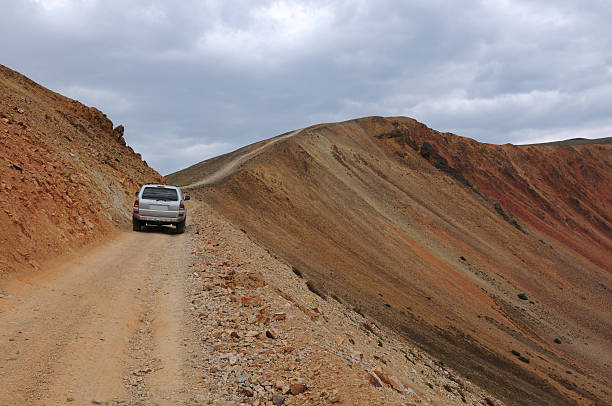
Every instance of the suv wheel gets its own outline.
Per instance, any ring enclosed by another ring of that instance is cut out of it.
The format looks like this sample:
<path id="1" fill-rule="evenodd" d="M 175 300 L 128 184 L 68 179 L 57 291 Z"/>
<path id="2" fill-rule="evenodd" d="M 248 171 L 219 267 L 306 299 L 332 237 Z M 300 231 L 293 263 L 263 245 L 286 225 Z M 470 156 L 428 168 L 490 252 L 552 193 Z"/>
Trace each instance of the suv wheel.
<path id="1" fill-rule="evenodd" d="M 185 220 L 182 221 L 176 224 L 176 233 L 179 234 L 184 233 L 185 229 Z"/>
<path id="2" fill-rule="evenodd" d="M 133 231 L 141 231 L 141 221 L 135 218 L 133 218 Z"/>

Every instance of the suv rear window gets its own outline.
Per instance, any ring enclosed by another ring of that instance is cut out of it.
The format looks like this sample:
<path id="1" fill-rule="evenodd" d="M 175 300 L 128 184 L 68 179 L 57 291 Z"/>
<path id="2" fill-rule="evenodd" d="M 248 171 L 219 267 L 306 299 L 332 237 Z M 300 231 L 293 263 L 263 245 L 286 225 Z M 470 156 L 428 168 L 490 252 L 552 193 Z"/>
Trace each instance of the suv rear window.
<path id="1" fill-rule="evenodd" d="M 144 199 L 174 201 L 178 200 L 178 195 L 176 189 L 165 188 L 157 187 L 146 187 L 142 194 L 142 199 Z"/>

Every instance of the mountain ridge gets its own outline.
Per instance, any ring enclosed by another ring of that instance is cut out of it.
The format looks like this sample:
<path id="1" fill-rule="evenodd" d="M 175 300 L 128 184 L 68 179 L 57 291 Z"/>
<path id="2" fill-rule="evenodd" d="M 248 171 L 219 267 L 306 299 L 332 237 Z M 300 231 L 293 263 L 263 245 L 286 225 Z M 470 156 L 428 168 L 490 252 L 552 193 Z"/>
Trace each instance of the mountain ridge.
<path id="1" fill-rule="evenodd" d="M 608 398 L 605 371 L 610 360 L 609 311 L 610 261 L 605 254 L 611 250 L 610 187 L 605 182 L 612 174 L 609 145 L 537 147 L 487 144 L 431 129 L 413 119 L 370 117 L 333 124 L 316 125 L 302 130 L 297 136 L 271 144 L 223 179 L 192 190 L 252 237 L 301 271 L 319 291 L 336 296 L 396 330 L 509 403 L 589 403 Z M 200 163 L 199 169 L 206 173 L 207 163 Z M 178 179 L 180 174 L 167 175 L 170 180 Z M 595 303 L 584 303 L 587 296 Z"/>

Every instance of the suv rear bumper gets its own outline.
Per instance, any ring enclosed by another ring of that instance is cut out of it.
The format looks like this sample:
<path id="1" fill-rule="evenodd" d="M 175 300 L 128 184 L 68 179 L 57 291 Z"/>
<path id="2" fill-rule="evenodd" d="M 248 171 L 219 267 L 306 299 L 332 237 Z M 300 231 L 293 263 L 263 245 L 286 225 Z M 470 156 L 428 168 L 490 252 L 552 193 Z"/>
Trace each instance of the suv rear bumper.
<path id="1" fill-rule="evenodd" d="M 163 224 L 175 224 L 181 222 L 185 220 L 185 215 L 180 218 L 164 217 L 160 217 L 148 216 L 139 215 L 133 217 L 138 220 L 152 223 Z"/>

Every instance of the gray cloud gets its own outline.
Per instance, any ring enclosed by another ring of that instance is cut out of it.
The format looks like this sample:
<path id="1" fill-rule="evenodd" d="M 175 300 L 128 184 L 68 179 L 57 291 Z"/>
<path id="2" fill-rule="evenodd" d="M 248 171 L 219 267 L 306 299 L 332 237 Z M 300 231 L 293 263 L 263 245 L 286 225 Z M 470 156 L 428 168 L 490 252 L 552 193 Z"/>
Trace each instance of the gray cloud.
<path id="1" fill-rule="evenodd" d="M 153 166 L 164 174 L 249 143 L 319 122 L 341 120 L 367 115 L 409 115 L 434 128 L 494 143 L 542 141 L 577 136 L 597 137 L 610 136 L 612 121 L 612 9 L 606 1 L 500 1 L 496 2 L 396 1 L 248 1 L 244 0 L 204 1 L 33 0 L 20 2 L 0 1 L 3 12 L 0 34 L 3 38 L 1 62 L 62 93 L 105 111 L 114 122 L 126 125 L 126 139 Z"/>

